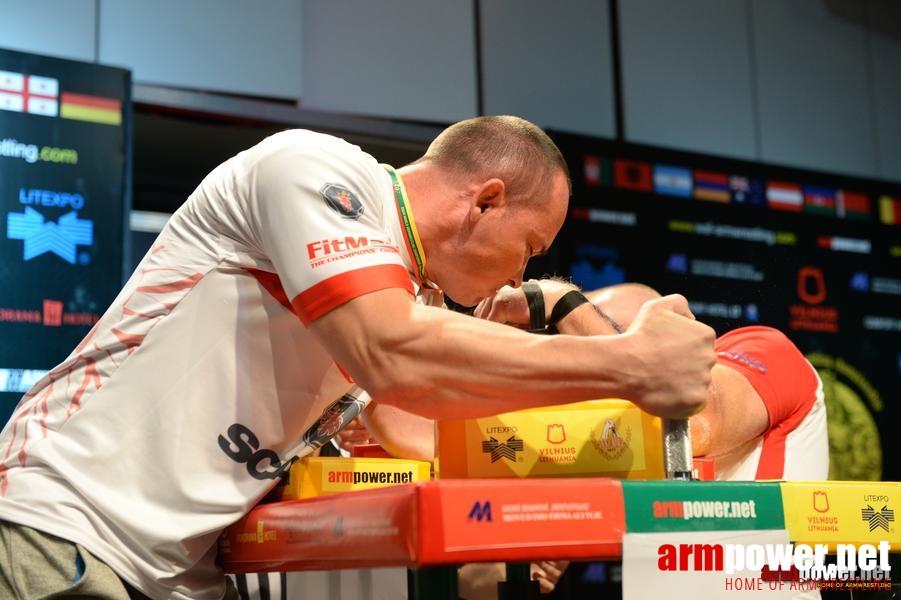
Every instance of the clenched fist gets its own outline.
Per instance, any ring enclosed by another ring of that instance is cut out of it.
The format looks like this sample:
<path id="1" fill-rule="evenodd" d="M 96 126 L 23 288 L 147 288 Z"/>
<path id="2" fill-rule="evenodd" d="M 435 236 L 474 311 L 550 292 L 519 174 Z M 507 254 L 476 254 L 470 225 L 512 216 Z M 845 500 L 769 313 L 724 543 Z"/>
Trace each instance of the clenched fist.
<path id="1" fill-rule="evenodd" d="M 670 295 L 644 303 L 625 334 L 629 339 L 634 368 L 630 375 L 631 398 L 646 412 L 666 418 L 686 418 L 701 410 L 705 404 L 715 358 L 714 345 L 715 333 L 712 328 L 694 319 L 689 309 L 687 300 L 682 295 Z"/>

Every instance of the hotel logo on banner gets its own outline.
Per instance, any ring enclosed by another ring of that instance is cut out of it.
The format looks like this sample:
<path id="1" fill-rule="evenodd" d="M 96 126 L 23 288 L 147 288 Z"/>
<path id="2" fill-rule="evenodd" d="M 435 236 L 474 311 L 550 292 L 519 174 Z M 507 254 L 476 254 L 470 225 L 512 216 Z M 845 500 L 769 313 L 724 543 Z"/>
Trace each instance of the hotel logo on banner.
<path id="1" fill-rule="evenodd" d="M 798 270 L 797 279 L 797 296 L 804 304 L 793 304 L 789 306 L 789 327 L 793 330 L 800 330 L 833 333 L 837 333 L 839 329 L 838 321 L 839 317 L 838 309 L 833 306 L 824 305 L 827 295 L 825 277 L 822 269 L 811 266 L 803 266 Z"/>
<path id="2" fill-rule="evenodd" d="M 69 92 L 60 92 L 58 80 L 54 78 L 0 70 L 0 110 L 33 114 L 50 117 L 57 117 L 119 126 L 122 121 L 121 102 L 116 99 Z"/>

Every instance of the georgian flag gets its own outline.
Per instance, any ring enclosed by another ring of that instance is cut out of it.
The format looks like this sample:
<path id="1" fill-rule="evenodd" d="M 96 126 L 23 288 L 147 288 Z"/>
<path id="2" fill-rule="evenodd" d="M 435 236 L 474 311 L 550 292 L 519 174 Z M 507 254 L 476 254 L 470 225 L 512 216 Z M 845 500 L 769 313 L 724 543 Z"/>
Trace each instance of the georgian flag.
<path id="1" fill-rule="evenodd" d="M 54 78 L 24 74 L 6 71 L 0 71 L 0 110 L 29 113 L 47 116 L 57 116 L 59 109 L 58 101 L 59 91 L 58 80 Z"/>

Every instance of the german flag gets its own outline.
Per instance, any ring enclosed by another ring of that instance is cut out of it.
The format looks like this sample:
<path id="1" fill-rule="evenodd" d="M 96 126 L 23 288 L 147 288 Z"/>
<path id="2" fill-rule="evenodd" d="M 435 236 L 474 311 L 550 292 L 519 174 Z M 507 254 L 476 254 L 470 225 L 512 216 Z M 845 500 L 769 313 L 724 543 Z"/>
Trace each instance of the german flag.
<path id="1" fill-rule="evenodd" d="M 65 118 L 93 122 L 111 125 L 121 125 L 122 119 L 121 103 L 119 100 L 68 92 L 62 92 L 61 99 L 60 117 Z"/>

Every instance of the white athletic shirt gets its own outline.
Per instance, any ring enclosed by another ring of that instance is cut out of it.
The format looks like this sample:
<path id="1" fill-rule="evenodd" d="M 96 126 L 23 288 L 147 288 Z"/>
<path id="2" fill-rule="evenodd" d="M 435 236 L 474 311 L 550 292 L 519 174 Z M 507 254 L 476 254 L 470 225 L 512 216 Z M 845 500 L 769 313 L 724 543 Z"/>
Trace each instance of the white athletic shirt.
<path id="1" fill-rule="evenodd" d="M 298 129 L 275 134 L 217 167 L 174 215 L 107 312 L 73 353 L 24 396 L 0 438 L 0 517 L 80 543 L 144 593 L 152 597 L 218 599 L 224 594 L 224 576 L 214 563 L 220 531 L 241 517 L 270 489 L 295 456 L 308 450 L 302 438 L 307 428 L 334 429 L 334 413 L 319 420 L 325 408 L 350 388 L 350 382 L 305 325 L 356 296 L 396 286 L 422 296 L 414 258 L 416 233 L 408 238 L 389 170 L 358 148 L 337 138 Z M 424 290 L 430 304 L 441 304 L 440 293 Z"/>
<path id="2" fill-rule="evenodd" d="M 829 458 L 826 411 L 822 383 L 815 370 L 800 352 L 783 333 L 770 327 L 750 326 L 731 331 L 716 340 L 717 361 L 742 373 L 755 389 L 765 404 L 769 418 L 769 426 L 750 451 L 728 459 L 716 459 L 716 479 L 721 480 L 795 480 L 822 481 L 828 478 Z"/>

